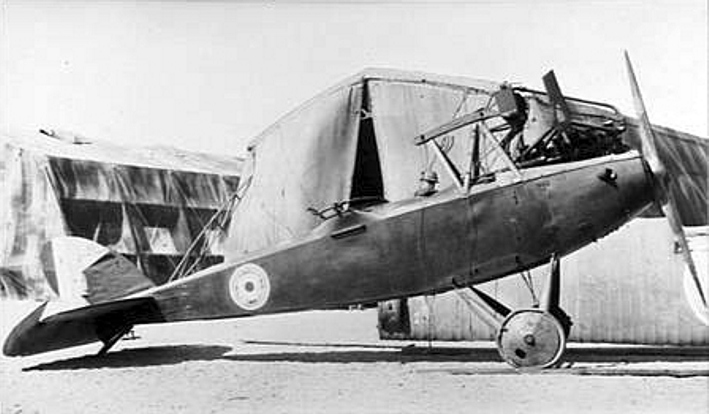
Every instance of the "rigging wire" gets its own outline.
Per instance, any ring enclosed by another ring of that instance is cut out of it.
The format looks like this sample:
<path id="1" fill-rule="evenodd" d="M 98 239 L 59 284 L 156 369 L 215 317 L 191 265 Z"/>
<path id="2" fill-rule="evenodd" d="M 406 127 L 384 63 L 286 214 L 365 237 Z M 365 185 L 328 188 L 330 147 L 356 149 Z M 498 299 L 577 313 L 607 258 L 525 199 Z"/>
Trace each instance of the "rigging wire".
<path id="1" fill-rule="evenodd" d="M 534 281 L 530 271 L 526 270 L 520 273 L 520 275 L 531 295 L 534 308 L 538 308 L 540 303 L 538 296 L 536 294 L 534 286 Z"/>
<path id="2" fill-rule="evenodd" d="M 227 224 L 231 217 L 234 210 L 243 199 L 240 195 L 250 186 L 251 180 L 250 176 L 246 183 L 238 188 L 219 208 L 210 218 L 194 239 L 178 263 L 173 272 L 168 279 L 169 282 L 179 279 L 194 272 L 212 247 L 215 240 L 215 236 L 206 237 L 209 231 L 217 229 L 222 234 L 226 234 L 227 230 Z M 196 255 L 194 262 L 187 267 L 187 264 L 192 256 Z M 194 252 L 199 246 L 199 252 L 195 255 Z"/>

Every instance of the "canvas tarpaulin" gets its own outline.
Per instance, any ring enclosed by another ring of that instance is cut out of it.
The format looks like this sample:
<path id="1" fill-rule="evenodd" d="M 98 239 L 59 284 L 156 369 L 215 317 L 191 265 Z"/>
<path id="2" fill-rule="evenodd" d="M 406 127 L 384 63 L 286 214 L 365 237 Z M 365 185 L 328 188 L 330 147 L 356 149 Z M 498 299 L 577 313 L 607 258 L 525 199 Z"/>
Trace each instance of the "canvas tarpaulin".
<path id="1" fill-rule="evenodd" d="M 308 212 L 308 208 L 322 208 L 350 197 L 359 177 L 355 176 L 357 151 L 364 151 L 366 123 L 373 122 L 374 148 L 369 150 L 377 159 L 377 168 L 381 168 L 382 190 L 381 196 L 391 202 L 412 196 L 418 185 L 420 173 L 438 162 L 427 147 L 413 145 L 414 138 L 427 130 L 490 103 L 490 94 L 500 86 L 496 83 L 446 76 L 394 70 L 370 69 L 353 76 L 329 89 L 281 119 L 253 141 L 249 149 L 244 176 L 244 198 L 237 207 L 232 221 L 230 251 L 235 256 L 304 235 L 322 221 Z M 467 152 L 467 140 L 451 138 L 447 152 L 453 159 L 461 161 Z M 448 178 L 441 174 L 442 186 L 451 183 Z"/>
<path id="2" fill-rule="evenodd" d="M 238 255 L 274 244 L 282 240 L 302 235 L 318 223 L 318 219 L 305 211 L 310 207 L 321 208 L 329 203 L 348 198 L 351 186 L 350 178 L 353 172 L 362 92 L 361 84 L 353 83 L 345 87 L 332 89 L 290 114 L 260 135 L 250 149 L 250 157 L 247 161 L 244 185 L 246 191 L 233 216 L 229 250 L 232 255 Z"/>
<path id="3" fill-rule="evenodd" d="M 192 243 L 215 213 L 228 203 L 238 184 L 240 159 L 187 152 L 168 148 L 127 148 L 101 142 L 78 144 L 74 141 L 38 134 L 29 136 L 2 137 L 0 151 L 0 192 L 2 233 L 0 239 L 0 266 L 3 283 L 2 294 L 40 298 L 52 298 L 61 293 L 47 283 L 51 278 L 42 267 L 42 249 L 46 242 L 57 236 L 72 235 L 88 238 L 128 256 L 150 277 L 158 283 L 165 282 Z M 206 258 L 202 266 L 221 261 L 220 245 L 223 238 L 208 234 L 216 243 L 208 247 L 203 239 Z"/>
<path id="4" fill-rule="evenodd" d="M 409 82 L 393 80 L 375 81 L 368 82 L 372 99 L 372 113 L 380 156 L 384 183 L 384 196 L 389 200 L 400 200 L 412 196 L 417 189 L 421 172 L 432 168 L 438 161 L 435 155 L 428 146 L 413 146 L 414 137 L 451 120 L 484 107 L 491 101 L 490 93 L 495 90 L 492 84 L 487 89 L 483 89 L 428 82 Z M 459 167 L 465 164 L 469 149 L 469 130 L 464 129 L 447 134 L 444 144 L 448 155 Z M 441 186 L 446 186 L 454 184 L 448 175 L 440 174 Z"/>
<path id="5" fill-rule="evenodd" d="M 0 216 L 1 229 L 0 246 L 0 265 L 2 269 L 2 284 L 0 293 L 4 296 L 24 297 L 28 296 L 47 297 L 51 296 L 41 264 L 40 257 L 42 246 L 48 240 L 64 234 L 64 229 L 58 202 L 48 172 L 48 166 L 46 160 L 28 154 L 19 146 L 3 145 L 0 149 Z"/>

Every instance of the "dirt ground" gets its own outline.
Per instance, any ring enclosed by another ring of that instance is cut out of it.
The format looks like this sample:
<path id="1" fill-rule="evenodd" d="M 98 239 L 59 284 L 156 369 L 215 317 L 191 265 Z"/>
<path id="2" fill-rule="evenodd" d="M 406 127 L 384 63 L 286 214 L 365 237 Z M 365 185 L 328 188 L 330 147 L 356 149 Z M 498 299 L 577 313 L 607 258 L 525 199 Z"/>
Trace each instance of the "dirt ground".
<path id="1" fill-rule="evenodd" d="M 519 373 L 500 362 L 491 343 L 431 343 L 378 341 L 375 310 L 360 311 L 314 312 L 247 319 L 137 327 L 138 340 L 123 340 L 103 359 L 93 356 L 100 346 L 96 344 L 25 358 L 0 357 L 0 402 L 4 413 L 339 413 L 590 413 L 709 413 L 709 349 L 675 349 L 574 346 L 568 351 L 573 366 L 539 373 Z M 11 326 L 36 303 L 0 303 L 0 337 L 4 338 Z"/>

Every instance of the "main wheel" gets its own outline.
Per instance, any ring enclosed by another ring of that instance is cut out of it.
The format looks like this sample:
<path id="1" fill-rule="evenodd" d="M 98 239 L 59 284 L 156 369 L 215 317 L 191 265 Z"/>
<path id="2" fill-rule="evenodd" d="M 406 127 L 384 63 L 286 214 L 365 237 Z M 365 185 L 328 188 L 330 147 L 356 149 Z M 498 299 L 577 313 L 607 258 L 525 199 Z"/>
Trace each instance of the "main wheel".
<path id="1" fill-rule="evenodd" d="M 566 335 L 562 325 L 552 314 L 540 309 L 522 309 L 510 313 L 503 322 L 498 332 L 497 339 L 497 345 L 500 355 L 504 361 L 517 368 L 546 368 L 555 365 L 564 354 L 566 345 Z"/>

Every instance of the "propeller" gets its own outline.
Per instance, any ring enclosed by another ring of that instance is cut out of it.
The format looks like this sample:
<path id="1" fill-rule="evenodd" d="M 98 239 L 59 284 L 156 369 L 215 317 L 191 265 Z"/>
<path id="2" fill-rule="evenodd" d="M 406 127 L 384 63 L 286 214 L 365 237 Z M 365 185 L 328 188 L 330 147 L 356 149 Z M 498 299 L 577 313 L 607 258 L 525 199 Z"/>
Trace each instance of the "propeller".
<path id="1" fill-rule="evenodd" d="M 641 151 L 655 179 L 655 194 L 656 202 L 660 207 L 667 219 L 676 240 L 679 244 L 685 262 L 693 279 L 694 283 L 704 307 L 707 308 L 707 301 L 698 273 L 696 266 L 693 260 L 678 212 L 676 201 L 669 190 L 669 184 L 667 178 L 667 171 L 659 157 L 655 142 L 655 135 L 648 117 L 635 74 L 627 51 L 625 51 L 625 60 L 635 109 L 639 124 L 641 147 Z"/>

